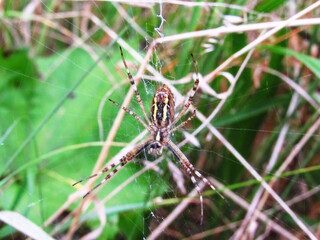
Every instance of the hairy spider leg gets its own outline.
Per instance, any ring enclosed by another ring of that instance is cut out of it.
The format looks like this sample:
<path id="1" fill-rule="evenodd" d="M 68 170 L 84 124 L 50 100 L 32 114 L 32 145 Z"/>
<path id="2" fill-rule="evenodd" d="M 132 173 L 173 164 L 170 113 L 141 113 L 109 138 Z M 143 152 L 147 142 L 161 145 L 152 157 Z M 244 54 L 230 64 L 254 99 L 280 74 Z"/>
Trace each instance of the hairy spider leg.
<path id="1" fill-rule="evenodd" d="M 196 115 L 196 110 L 194 110 L 191 116 L 187 117 L 189 118 L 177 126 L 170 130 L 170 134 L 174 132 L 188 124 Z"/>
<path id="2" fill-rule="evenodd" d="M 125 67 L 127 72 L 127 74 L 132 86 L 134 89 L 136 97 L 140 107 L 143 112 L 143 114 L 149 125 L 151 124 L 150 120 L 147 114 L 143 103 L 140 95 L 138 91 L 137 87 L 131 74 L 129 70 L 125 60 L 124 57 L 123 52 L 121 46 L 120 48 L 121 56 Z"/>
<path id="3" fill-rule="evenodd" d="M 149 126 L 136 114 L 131 110 L 123 106 L 116 102 L 111 99 L 107 99 L 111 102 L 117 106 L 122 109 L 126 112 L 132 116 L 144 126 L 149 132 L 151 131 Z"/>
<path id="4" fill-rule="evenodd" d="M 198 184 L 197 180 L 196 180 L 191 171 L 179 157 L 174 151 L 170 149 L 170 146 L 169 148 L 171 151 L 179 161 L 179 162 L 184 169 L 189 175 L 192 181 L 195 186 L 198 193 L 200 199 L 201 211 L 201 218 L 200 225 L 204 224 L 203 223 L 203 211 L 204 213 L 203 206 L 203 200 L 202 191 Z"/>
<path id="5" fill-rule="evenodd" d="M 202 191 L 198 184 L 197 180 L 195 178 L 192 174 L 190 169 L 185 166 L 184 167 L 188 173 L 193 183 L 194 184 L 199 195 L 201 208 L 201 216 L 200 225 L 204 224 L 203 223 L 203 217 L 204 213 L 203 200 Z"/>
<path id="6" fill-rule="evenodd" d="M 142 142 L 138 144 L 135 148 L 130 151 L 119 160 L 115 163 L 113 163 L 107 166 L 101 171 L 77 182 L 72 185 L 73 186 L 79 183 L 94 177 L 96 177 L 104 173 L 104 172 L 108 172 L 109 170 L 113 169 L 103 180 L 94 187 L 87 192 L 83 197 L 84 198 L 87 196 L 94 190 L 100 186 L 105 183 L 112 177 L 124 166 L 140 153 L 142 150 L 149 146 L 152 141 L 153 141 L 153 137 L 151 136 L 150 136 Z"/>
<path id="7" fill-rule="evenodd" d="M 83 197 L 84 199 L 87 196 L 93 191 L 103 184 L 106 183 L 108 179 L 109 179 L 117 173 L 120 169 L 121 168 L 128 162 L 125 157 L 123 157 L 120 159 L 121 163 L 116 165 L 116 168 L 113 169 L 112 172 L 110 172 L 104 179 L 103 178 L 101 182 L 96 185 L 86 193 Z"/>
<path id="8" fill-rule="evenodd" d="M 199 172 L 198 172 L 183 153 L 178 147 L 178 146 L 174 144 L 171 140 L 168 140 L 168 147 L 180 161 L 180 158 L 188 168 L 194 173 L 206 184 L 213 190 L 224 200 L 226 199 L 217 191 L 217 190 L 212 183 Z"/>
<path id="9" fill-rule="evenodd" d="M 196 74 L 196 78 L 195 82 L 188 99 L 184 107 L 179 114 L 174 120 L 171 124 L 171 128 L 177 123 L 188 109 L 192 103 L 193 99 L 194 96 L 199 84 L 199 76 L 197 64 L 196 60 L 195 60 L 193 55 L 191 54 L 192 59 L 193 61 Z"/>

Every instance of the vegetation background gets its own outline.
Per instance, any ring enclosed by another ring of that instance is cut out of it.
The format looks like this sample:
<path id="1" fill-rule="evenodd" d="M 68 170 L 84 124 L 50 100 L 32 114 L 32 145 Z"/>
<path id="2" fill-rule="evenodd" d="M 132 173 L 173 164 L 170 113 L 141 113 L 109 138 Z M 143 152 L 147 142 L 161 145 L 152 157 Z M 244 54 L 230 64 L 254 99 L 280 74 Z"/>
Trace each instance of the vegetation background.
<path id="1" fill-rule="evenodd" d="M 320 239 L 319 219 L 319 186 L 320 152 L 319 130 L 320 76 L 319 43 L 320 1 L 279 0 L 199 2 L 183 1 L 91 1 L 1 0 L 0 6 L 0 239 L 130 239 L 229 239 Z M 196 168 L 213 182 L 227 201 L 220 199 L 214 191 L 204 187 L 204 222 L 201 226 L 199 198 L 192 183 L 171 154 L 165 151 L 162 157 L 156 159 L 144 152 L 108 182 L 84 200 L 82 198 L 96 179 L 75 187 L 73 183 L 98 171 L 106 164 L 120 158 L 147 134 L 139 123 L 107 100 L 111 98 L 143 116 L 126 76 L 118 46 L 122 46 L 130 70 L 134 76 L 148 114 L 154 90 L 161 84 L 167 83 L 176 95 L 177 111 L 181 107 L 194 83 L 194 67 L 189 53 L 194 55 L 198 63 L 200 78 L 200 87 L 194 99 L 197 116 L 187 127 L 172 137 Z"/>

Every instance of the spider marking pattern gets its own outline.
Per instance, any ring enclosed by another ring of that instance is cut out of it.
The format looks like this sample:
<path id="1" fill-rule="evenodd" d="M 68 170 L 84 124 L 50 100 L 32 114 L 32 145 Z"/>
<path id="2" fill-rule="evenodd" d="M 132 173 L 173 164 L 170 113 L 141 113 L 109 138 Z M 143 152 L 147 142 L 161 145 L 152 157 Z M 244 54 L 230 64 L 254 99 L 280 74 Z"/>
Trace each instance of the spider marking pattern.
<path id="1" fill-rule="evenodd" d="M 99 183 L 85 194 L 83 199 L 95 189 L 105 183 L 144 149 L 148 149 L 148 153 L 156 156 L 162 154 L 163 148 L 168 148 L 178 160 L 182 167 L 190 177 L 200 197 L 201 211 L 201 225 L 203 221 L 203 199 L 202 192 L 195 177 L 196 176 L 213 190 L 223 199 L 224 198 L 216 189 L 212 183 L 199 172 L 194 167 L 177 145 L 170 140 L 170 135 L 177 130 L 183 127 L 196 116 L 196 111 L 193 111 L 192 115 L 188 117 L 188 119 L 176 126 L 175 125 L 181 118 L 192 104 L 193 98 L 199 85 L 199 81 L 197 63 L 191 53 L 191 56 L 193 61 L 196 74 L 196 80 L 189 96 L 183 108 L 175 119 L 175 101 L 172 93 L 168 86 L 164 84 L 157 89 L 153 97 L 151 108 L 151 119 L 149 119 L 133 78 L 127 66 L 121 47 L 120 48 L 121 55 L 128 77 L 135 92 L 136 97 L 145 119 L 147 123 L 141 118 L 129 109 L 110 99 L 111 102 L 135 118 L 139 122 L 152 134 L 144 140 L 116 162 L 107 166 L 99 172 L 81 180 L 73 184 L 73 186 L 91 178 L 96 177 L 104 173 L 109 172 L 105 178 Z"/>

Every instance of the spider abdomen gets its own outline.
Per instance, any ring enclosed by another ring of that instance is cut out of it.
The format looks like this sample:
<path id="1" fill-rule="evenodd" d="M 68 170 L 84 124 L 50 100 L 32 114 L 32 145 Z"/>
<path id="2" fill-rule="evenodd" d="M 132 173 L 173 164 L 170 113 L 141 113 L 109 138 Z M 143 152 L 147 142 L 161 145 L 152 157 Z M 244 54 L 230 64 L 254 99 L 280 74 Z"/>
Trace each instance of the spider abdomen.
<path id="1" fill-rule="evenodd" d="M 152 114 L 151 118 L 153 123 L 159 128 L 163 128 L 168 126 L 173 120 L 175 112 L 174 109 L 174 97 L 171 91 L 168 86 L 164 84 L 157 89 L 154 95 L 151 107 L 151 114 Z"/>

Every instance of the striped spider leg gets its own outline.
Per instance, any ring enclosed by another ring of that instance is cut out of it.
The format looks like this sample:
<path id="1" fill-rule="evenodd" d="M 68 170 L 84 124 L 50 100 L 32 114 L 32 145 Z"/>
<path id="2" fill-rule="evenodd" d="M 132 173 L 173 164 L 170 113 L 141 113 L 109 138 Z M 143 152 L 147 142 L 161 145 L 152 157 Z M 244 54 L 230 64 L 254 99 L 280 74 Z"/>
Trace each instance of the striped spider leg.
<path id="1" fill-rule="evenodd" d="M 201 225 L 203 221 L 203 199 L 202 192 L 195 177 L 196 176 L 211 188 L 218 193 L 219 197 L 224 198 L 216 189 L 212 183 L 199 172 L 194 167 L 175 143 L 171 142 L 170 135 L 177 130 L 183 127 L 196 116 L 196 111 L 193 111 L 192 115 L 188 117 L 188 119 L 176 126 L 175 125 L 181 118 L 189 108 L 192 103 L 195 93 L 198 87 L 199 81 L 197 63 L 191 54 L 194 65 L 197 78 L 189 96 L 183 108 L 175 119 L 175 102 L 174 97 L 169 87 L 164 84 L 157 89 L 153 97 L 151 105 L 151 118 L 148 117 L 136 85 L 132 76 L 130 73 L 123 55 L 122 49 L 120 47 L 121 56 L 131 84 L 134 89 L 137 100 L 147 123 L 144 120 L 129 109 L 110 99 L 108 100 L 135 118 L 139 122 L 152 134 L 144 140 L 116 162 L 109 165 L 99 172 L 81 180 L 72 185 L 72 186 L 84 181 L 108 172 L 110 173 L 98 184 L 83 196 L 85 197 L 95 189 L 105 183 L 144 149 L 148 149 L 149 153 L 156 156 L 162 154 L 163 148 L 168 148 L 178 160 L 182 167 L 190 177 L 197 190 L 200 197 L 201 209 Z"/>
<path id="2" fill-rule="evenodd" d="M 178 130 L 188 124 L 196 115 L 196 110 L 194 110 L 191 116 L 186 120 L 177 126 L 176 126 L 171 129 L 170 130 L 170 134 Z"/>
<path id="3" fill-rule="evenodd" d="M 185 154 L 181 154 L 183 155 L 182 157 L 178 155 L 179 153 L 173 150 L 169 143 L 169 149 L 173 154 L 179 161 L 179 162 L 184 169 L 188 174 L 191 180 L 195 186 L 200 198 L 201 212 L 201 218 L 200 225 L 202 225 L 203 221 L 203 198 L 201 189 L 199 186 L 197 181 L 193 175 L 191 169 L 188 167 L 183 159 L 187 159 L 184 155 Z M 189 162 L 188 160 L 186 161 Z"/>
<path id="4" fill-rule="evenodd" d="M 151 124 L 146 112 L 145 108 L 140 95 L 138 91 L 137 87 L 131 74 L 127 66 L 126 62 L 124 58 L 123 52 L 121 46 L 120 48 L 121 55 L 125 68 L 126 68 L 127 74 L 132 86 L 134 89 L 136 97 L 140 107 L 143 112 L 143 114 L 149 125 Z"/>
<path id="5" fill-rule="evenodd" d="M 203 202 L 202 191 L 198 185 L 197 181 L 196 180 L 192 174 L 193 172 L 198 177 L 213 190 L 224 200 L 226 199 L 217 191 L 217 190 L 212 183 L 199 172 L 197 171 L 187 158 L 176 144 L 174 144 L 170 139 L 168 142 L 168 148 L 179 161 L 180 163 L 185 169 L 190 176 L 191 179 L 196 188 L 198 193 L 200 197 L 201 211 L 201 220 L 200 224 L 202 225 L 203 221 Z"/>
<path id="6" fill-rule="evenodd" d="M 113 176 L 124 166 L 128 163 L 135 157 L 143 150 L 149 146 L 153 140 L 152 136 L 149 136 L 149 137 L 140 143 L 125 155 L 116 162 L 109 165 L 99 172 L 81 180 L 73 184 L 72 186 L 74 186 L 77 184 L 92 178 L 95 177 L 99 176 L 108 171 L 112 170 L 103 180 L 94 187 L 87 192 L 83 197 L 84 198 L 87 196 L 94 190 L 100 186 L 105 183 Z"/>
<path id="7" fill-rule="evenodd" d="M 73 187 L 77 184 L 92 178 L 100 175 L 111 170 L 113 171 L 107 175 L 102 181 L 86 193 L 83 198 L 87 196 L 94 190 L 104 183 L 113 176 L 126 164 L 130 161 L 144 149 L 150 144 L 151 137 L 149 137 L 130 151 L 117 162 L 107 166 L 101 171 L 77 182 L 72 185 Z M 123 62 L 127 72 L 128 77 L 134 89 L 137 100 L 141 109 L 142 109 L 144 116 L 150 126 L 151 123 L 147 115 L 141 98 L 136 86 L 133 78 L 128 68 L 125 60 L 123 54 L 122 48 L 120 46 L 120 51 Z M 110 99 L 107 99 L 111 102 L 126 112 L 131 115 L 139 122 L 140 122 L 150 133 L 151 129 L 139 116 L 129 109 Z"/>
<path id="8" fill-rule="evenodd" d="M 201 220 L 200 224 L 202 225 L 203 221 L 203 200 L 202 191 L 199 186 L 197 181 L 194 177 L 192 173 L 196 175 L 206 184 L 212 189 L 224 200 L 225 199 L 216 189 L 212 183 L 199 172 L 198 172 L 183 153 L 176 144 L 175 145 L 170 139 L 167 143 L 169 149 L 173 154 L 179 161 L 182 166 L 189 175 L 200 197 L 201 213 Z M 173 121 L 170 126 L 169 134 L 171 134 L 176 131 L 188 124 L 196 115 L 196 110 L 193 111 L 192 115 L 188 117 L 188 119 L 184 121 L 177 126 L 175 125 L 181 118 L 191 105 L 199 84 L 199 77 L 197 63 L 192 54 L 191 55 L 194 65 L 196 75 L 196 79 L 193 87 L 188 99 L 183 108 L 177 117 Z"/>
<path id="9" fill-rule="evenodd" d="M 179 114 L 173 121 L 171 124 L 171 127 L 173 127 L 181 118 L 188 109 L 192 103 L 193 99 L 194 96 L 198 87 L 199 83 L 199 77 L 197 64 L 196 60 L 195 60 L 193 55 L 191 54 L 192 59 L 193 61 L 196 74 L 196 79 L 193 87 L 189 97 L 184 107 Z"/>

